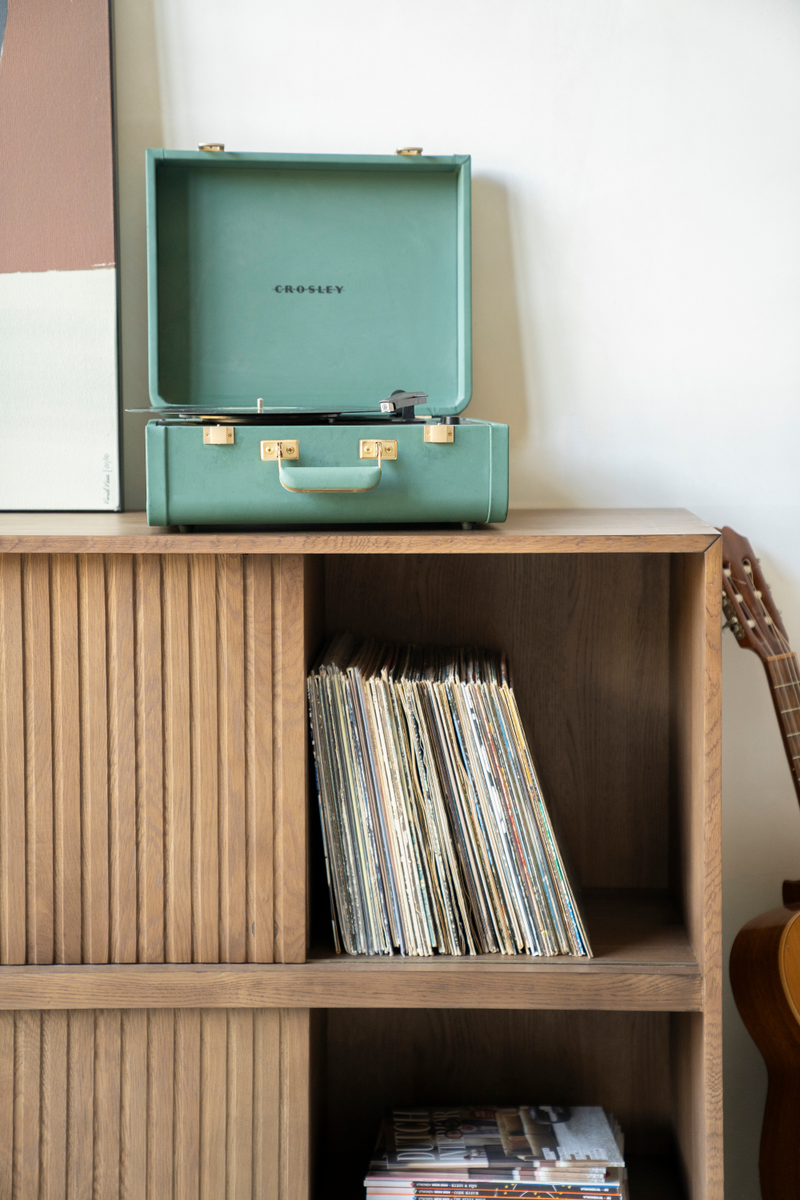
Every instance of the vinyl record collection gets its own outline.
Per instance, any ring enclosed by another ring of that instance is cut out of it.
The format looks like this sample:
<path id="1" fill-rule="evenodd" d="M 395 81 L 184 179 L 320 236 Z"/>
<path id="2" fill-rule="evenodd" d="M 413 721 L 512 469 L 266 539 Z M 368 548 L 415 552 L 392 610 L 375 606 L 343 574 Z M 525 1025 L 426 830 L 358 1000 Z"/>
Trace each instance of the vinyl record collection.
<path id="1" fill-rule="evenodd" d="M 398 1109 L 387 1111 L 366 1179 L 366 1200 L 566 1200 L 627 1200 L 627 1187 L 622 1132 L 612 1115 L 595 1106 L 522 1105 L 513 1109 L 493 1106 Z"/>
<path id="2" fill-rule="evenodd" d="M 457 955 L 484 953 L 587 956 L 591 951 L 540 788 L 503 654 L 471 648 L 387 646 L 341 634 L 333 638 L 307 681 L 321 819 L 336 946 L 352 954 Z"/>

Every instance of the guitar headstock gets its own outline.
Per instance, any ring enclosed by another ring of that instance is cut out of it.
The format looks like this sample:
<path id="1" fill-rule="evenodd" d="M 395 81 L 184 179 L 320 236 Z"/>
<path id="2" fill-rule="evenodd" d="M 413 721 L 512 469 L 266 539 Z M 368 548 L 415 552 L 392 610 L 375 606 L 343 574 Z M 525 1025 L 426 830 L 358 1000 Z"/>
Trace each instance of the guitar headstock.
<path id="1" fill-rule="evenodd" d="M 761 571 L 760 565 L 748 541 L 728 527 L 722 527 L 723 584 L 723 609 L 728 625 L 741 645 L 754 651 L 764 661 L 789 651 L 788 637 L 777 608 Z"/>

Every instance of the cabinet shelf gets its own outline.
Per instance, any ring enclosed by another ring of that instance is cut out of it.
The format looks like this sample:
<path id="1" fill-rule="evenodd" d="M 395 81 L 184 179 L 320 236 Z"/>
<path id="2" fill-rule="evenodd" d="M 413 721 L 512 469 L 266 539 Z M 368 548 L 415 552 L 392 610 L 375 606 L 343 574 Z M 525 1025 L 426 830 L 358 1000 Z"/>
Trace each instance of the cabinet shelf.
<path id="1" fill-rule="evenodd" d="M 471 958 L 376 958 L 313 952 L 305 964 L 124 964 L 97 966 L 6 967 L 0 1002 L 4 1008 L 93 1008 L 113 1003 L 122 1007 L 318 1007 L 569 1008 L 654 1011 L 702 1011 L 702 977 L 674 902 L 668 893 L 635 889 L 592 889 L 585 895 L 585 913 L 594 959 L 506 957 L 485 954 Z"/>
<path id="2" fill-rule="evenodd" d="M 147 1200 L 159 1200 L 181 1176 L 181 1195 L 213 1194 L 226 1152 L 251 1172 L 236 1193 L 261 1200 L 310 1200 L 314 1161 L 317 1193 L 356 1200 L 382 1110 L 392 1105 L 533 1100 L 607 1106 L 625 1129 L 633 1200 L 721 1200 L 721 985 L 719 775 L 720 546 L 717 532 L 685 511 L 512 512 L 506 525 L 476 529 L 177 530 L 148 528 L 142 514 L 0 514 L 0 1071 L 19 1103 L 0 1105 L 0 1179 L 25 1177 L 28 1190 L 61 1190 L 68 1174 L 80 1189 L 132 1169 L 147 1180 Z M 316 801 L 309 775 L 306 676 L 325 636 L 344 629 L 383 641 L 483 645 L 505 650 L 549 805 L 580 887 L 594 959 L 348 957 L 333 955 Z M 52 1138 L 48 1114 L 70 1110 L 70 1140 Z M 353 1156 L 337 1166 L 333 1156 L 341 1145 Z"/>

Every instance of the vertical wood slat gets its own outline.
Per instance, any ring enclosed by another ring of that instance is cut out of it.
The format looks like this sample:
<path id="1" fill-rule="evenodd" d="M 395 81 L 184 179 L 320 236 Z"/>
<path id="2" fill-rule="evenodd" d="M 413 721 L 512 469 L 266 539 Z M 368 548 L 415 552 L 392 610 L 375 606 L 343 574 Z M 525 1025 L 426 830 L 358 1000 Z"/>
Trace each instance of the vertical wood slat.
<path id="1" fill-rule="evenodd" d="M 72 555 L 53 555 L 50 567 L 52 636 L 54 840 L 54 961 L 60 963 L 81 962 L 81 870 L 80 701 L 78 623 L 78 587 L 76 558 Z"/>
<path id="2" fill-rule="evenodd" d="M 188 962 L 192 961 L 191 864 L 191 771 L 189 663 L 189 593 L 188 564 L 185 557 L 176 555 L 164 558 L 164 610 L 163 623 L 164 691 L 165 884 L 165 945 L 167 962 Z"/>
<path id="3" fill-rule="evenodd" d="M 147 1053 L 147 1010 L 129 1010 L 121 1013 L 121 1085 L 120 1108 L 120 1200 L 147 1200 L 147 1102 L 148 1086 Z"/>
<path id="4" fill-rule="evenodd" d="M 174 1100 L 175 1094 L 173 1080 L 175 1061 L 175 1014 L 173 1010 L 160 1009 L 147 1012 L 147 1151 L 146 1176 L 148 1200 L 172 1200 L 173 1186 Z"/>
<path id="5" fill-rule="evenodd" d="M 269 1200 L 278 1200 L 280 1193 L 280 1116 L 282 1104 L 281 1089 L 281 1009 L 254 1011 L 253 1052 L 254 1072 L 253 1091 L 253 1196 Z"/>
<path id="6" fill-rule="evenodd" d="M 0 1196 L 12 1197 L 14 1127 L 14 1073 L 15 1051 L 15 1014 L 11 1011 L 2 1011 L 0 1015 Z"/>
<path id="7" fill-rule="evenodd" d="M 23 597 L 25 752 L 27 911 L 27 962 L 34 964 L 47 964 L 53 961 L 53 788 L 52 731 L 51 628 L 49 562 L 45 555 L 25 555 L 22 581 Z"/>
<path id="8" fill-rule="evenodd" d="M 104 558 L 99 555 L 80 555 L 78 561 L 80 644 L 81 778 L 82 842 L 82 898 L 83 962 L 102 963 L 109 961 L 109 835 L 108 780 L 106 602 Z"/>
<path id="9" fill-rule="evenodd" d="M 217 561 L 218 701 L 219 839 L 219 958 L 226 962 L 244 962 L 246 958 L 246 879 L 245 788 L 245 693 L 243 564 L 240 556 L 218 556 Z"/>
<path id="10" fill-rule="evenodd" d="M 0 1196 L 15 1200 L 115 1200 L 166 1200 L 205 1197 L 217 1200 L 307 1200 L 309 1144 L 309 1015 L 308 1010 L 186 1009 L 0 1013 Z"/>
<path id="11" fill-rule="evenodd" d="M 164 962 L 164 780 L 162 664 L 162 613 L 161 564 L 159 556 L 145 555 L 136 559 L 136 608 L 135 612 L 136 676 L 137 796 L 138 962 Z"/>
<path id="12" fill-rule="evenodd" d="M 305 882 L 299 855 L 305 843 L 304 774 L 305 734 L 302 557 L 109 555 L 0 555 L 0 962 L 272 961 L 276 921 L 283 956 L 290 962 L 304 955 Z M 276 802 L 281 850 L 276 883 L 285 893 L 276 912 L 273 843 Z M 273 667 L 283 673 L 273 700 Z"/>
<path id="13" fill-rule="evenodd" d="M 41 1064 L 41 1139 L 40 1168 L 41 1172 L 39 1200 L 66 1200 L 66 1125 L 67 1097 L 67 1012 L 47 1011 L 42 1013 Z"/>
<path id="14" fill-rule="evenodd" d="M 253 1190 L 254 1081 L 254 1012 L 239 1009 L 227 1011 L 227 1191 L 220 1190 L 220 1195 L 226 1194 L 226 1200 L 250 1200 L 255 1195 L 268 1195 Z"/>
<path id="15" fill-rule="evenodd" d="M 219 961 L 219 807 L 218 784 L 217 657 L 216 559 L 210 555 L 190 556 L 190 644 L 192 793 L 192 961 L 205 962 Z"/>
<path id="16" fill-rule="evenodd" d="M 70 1011 L 68 1015 L 67 1105 L 67 1190 L 68 1200 L 79 1197 L 83 1200 L 91 1195 L 93 1178 L 95 1054 L 95 1013 L 91 1011 Z"/>
<path id="17" fill-rule="evenodd" d="M 108 648 L 109 809 L 110 958 L 112 962 L 135 962 L 137 957 L 136 765 L 135 699 L 135 653 L 133 595 L 133 560 L 131 555 L 107 555 L 106 562 Z"/>
<path id="18" fill-rule="evenodd" d="M 33 1010 L 15 1013 L 13 1168 L 12 1193 L 14 1200 L 27 1200 L 27 1196 L 37 1196 L 39 1185 L 39 1157 L 41 1042 L 41 1013 Z"/>
<path id="19" fill-rule="evenodd" d="M 0 964 L 23 964 L 26 960 L 26 840 L 25 815 L 23 653 L 21 555 L 1 555 L 0 561 Z"/>
<path id="20" fill-rule="evenodd" d="M 272 741 L 273 713 L 273 669 L 272 560 L 264 556 L 248 556 L 244 563 L 245 729 L 246 854 L 246 929 L 248 962 L 272 962 L 274 955 L 273 782 Z"/>
<path id="21" fill-rule="evenodd" d="M 195 1200 L 199 1192 L 200 1086 L 200 1011 L 195 1009 L 175 1009 L 174 1112 L 174 1200 Z"/>
<path id="22" fill-rule="evenodd" d="M 96 1013 L 94 1059 L 94 1163 L 93 1168 L 94 1200 L 114 1200 L 119 1197 L 120 1171 L 121 1025 L 121 1010 L 100 1010 Z"/>
<path id="23" fill-rule="evenodd" d="M 306 955 L 306 866 L 307 808 L 306 793 L 307 715 L 305 657 L 305 586 L 306 564 L 303 555 L 284 555 L 273 558 L 273 659 L 274 701 L 272 734 L 273 754 L 274 839 L 275 887 L 274 894 L 275 960 L 281 962 L 304 962 Z"/>
<path id="24" fill-rule="evenodd" d="M 279 1192 L 280 1200 L 307 1200 L 309 1192 L 310 1170 L 310 1015 L 309 1009 L 282 1009 L 280 1013 L 280 1167 Z"/>
<path id="25" fill-rule="evenodd" d="M 200 1151 L 199 1172 L 200 1196 L 225 1197 L 226 1159 L 226 1127 L 229 1119 L 226 1082 L 229 1068 L 228 1057 L 227 1014 L 223 1008 L 201 1011 L 200 1123 Z"/>

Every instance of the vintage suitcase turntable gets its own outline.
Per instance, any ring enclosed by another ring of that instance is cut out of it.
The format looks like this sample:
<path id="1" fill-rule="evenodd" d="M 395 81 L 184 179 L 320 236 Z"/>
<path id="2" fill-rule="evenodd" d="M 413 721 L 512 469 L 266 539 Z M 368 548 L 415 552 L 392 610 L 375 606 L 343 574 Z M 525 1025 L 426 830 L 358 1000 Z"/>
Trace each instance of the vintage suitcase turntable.
<path id="1" fill-rule="evenodd" d="M 152 525 L 495 522 L 506 518 L 508 486 L 508 427 L 460 417 L 471 397 L 470 168 L 466 156 L 430 157 L 412 153 L 366 157 L 227 153 L 217 146 L 195 152 L 147 151 L 149 361 L 151 410 L 159 415 L 147 425 L 147 514 Z"/>

